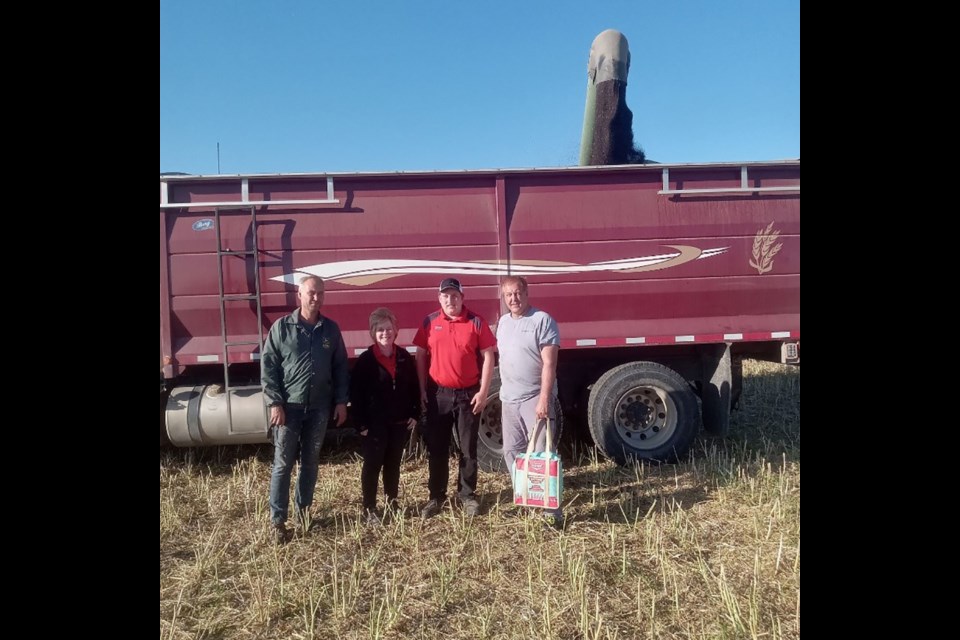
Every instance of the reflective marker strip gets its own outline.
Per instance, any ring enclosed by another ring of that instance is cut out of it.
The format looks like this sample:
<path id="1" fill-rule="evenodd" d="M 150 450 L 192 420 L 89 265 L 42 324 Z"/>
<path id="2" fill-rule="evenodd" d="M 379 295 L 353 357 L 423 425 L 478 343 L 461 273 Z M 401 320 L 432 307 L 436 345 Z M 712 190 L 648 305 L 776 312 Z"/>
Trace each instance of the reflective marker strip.
<path id="1" fill-rule="evenodd" d="M 619 338 L 584 338 L 573 340 L 561 340 L 561 348 L 590 347 L 612 347 L 628 345 L 665 345 L 682 343 L 686 344 L 693 343 L 714 344 L 729 341 L 767 341 L 773 339 L 800 339 L 800 332 L 778 331 L 779 332 L 718 333 L 666 336 L 638 336 Z"/>
<path id="2" fill-rule="evenodd" d="M 800 340 L 800 331 L 774 331 L 772 332 L 760 332 L 712 334 L 643 336 L 596 338 L 582 338 L 574 340 L 561 340 L 561 348 L 590 347 L 614 347 L 628 345 L 649 345 L 687 343 L 704 343 L 713 344 L 728 341 L 760 341 L 790 339 Z M 212 354 L 202 355 L 179 355 L 176 362 L 181 365 L 211 363 L 220 363 L 220 356 Z M 252 362 L 262 359 L 259 352 L 246 354 Z M 407 352 L 415 355 L 418 349 L 415 345 L 405 347 Z M 353 348 L 354 357 L 361 355 L 367 348 Z M 231 354 L 231 361 L 235 361 L 239 357 L 243 358 L 243 354 Z"/>

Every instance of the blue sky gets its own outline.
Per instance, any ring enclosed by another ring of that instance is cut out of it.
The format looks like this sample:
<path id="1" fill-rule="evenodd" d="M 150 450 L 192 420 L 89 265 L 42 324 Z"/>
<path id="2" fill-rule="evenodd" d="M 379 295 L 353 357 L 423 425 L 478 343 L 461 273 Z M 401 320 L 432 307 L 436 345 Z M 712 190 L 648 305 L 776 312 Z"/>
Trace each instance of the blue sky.
<path id="1" fill-rule="evenodd" d="M 709 0 L 570 2 L 565 0 L 336 2 L 296 0 L 160 0 L 160 170 L 216 175 L 220 142 L 220 173 L 333 172 L 480 169 L 578 165 L 590 46 L 595 36 L 609 27 L 621 31 L 629 41 L 632 60 L 626 101 L 634 116 L 634 137 L 650 159 L 668 163 L 773 160 L 800 157 L 800 0 Z"/>

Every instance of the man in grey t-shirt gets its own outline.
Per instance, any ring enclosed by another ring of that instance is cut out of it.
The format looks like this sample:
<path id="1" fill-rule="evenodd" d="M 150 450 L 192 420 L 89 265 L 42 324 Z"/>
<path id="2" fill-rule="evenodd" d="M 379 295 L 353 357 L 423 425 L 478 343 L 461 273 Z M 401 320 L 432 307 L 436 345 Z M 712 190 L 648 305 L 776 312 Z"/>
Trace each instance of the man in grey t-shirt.
<path id="1" fill-rule="evenodd" d="M 528 300 L 528 283 L 521 276 L 506 276 L 501 285 L 503 300 L 510 312 L 500 318 L 497 328 L 497 343 L 500 356 L 499 369 L 501 384 L 503 455 L 508 469 L 512 469 L 516 456 L 527 451 L 530 436 L 539 421 L 550 418 L 551 438 L 555 447 L 559 437 L 554 406 L 557 395 L 556 369 L 559 346 L 559 330 L 556 322 L 548 313 L 531 307 Z M 548 524 L 562 528 L 562 511 L 546 511 Z M 542 452 L 546 446 L 546 429 L 541 429 L 536 436 L 535 451 Z"/>

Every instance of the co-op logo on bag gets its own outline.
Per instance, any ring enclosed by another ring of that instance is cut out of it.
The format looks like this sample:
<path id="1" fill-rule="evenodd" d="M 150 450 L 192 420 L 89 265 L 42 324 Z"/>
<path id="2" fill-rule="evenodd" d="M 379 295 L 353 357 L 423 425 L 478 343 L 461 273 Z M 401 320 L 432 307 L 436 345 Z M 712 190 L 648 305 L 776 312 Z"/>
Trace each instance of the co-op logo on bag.
<path id="1" fill-rule="evenodd" d="M 214 227 L 214 223 L 213 219 L 205 218 L 195 221 L 192 225 L 192 229 L 195 231 L 204 231 L 212 229 Z"/>
<path id="2" fill-rule="evenodd" d="M 706 259 L 725 253 L 730 247 L 721 247 L 703 250 L 688 245 L 666 245 L 672 252 L 642 257 L 630 258 L 584 264 L 548 261 L 513 261 L 509 263 L 441 261 L 437 260 L 357 260 L 317 264 L 300 268 L 293 272 L 271 278 L 275 281 L 296 285 L 305 275 L 315 275 L 325 279 L 355 286 L 365 286 L 387 279 L 405 275 L 441 274 L 501 276 L 514 275 L 526 276 L 572 274 L 607 271 L 623 273 L 634 273 L 666 269 L 697 260 Z"/>

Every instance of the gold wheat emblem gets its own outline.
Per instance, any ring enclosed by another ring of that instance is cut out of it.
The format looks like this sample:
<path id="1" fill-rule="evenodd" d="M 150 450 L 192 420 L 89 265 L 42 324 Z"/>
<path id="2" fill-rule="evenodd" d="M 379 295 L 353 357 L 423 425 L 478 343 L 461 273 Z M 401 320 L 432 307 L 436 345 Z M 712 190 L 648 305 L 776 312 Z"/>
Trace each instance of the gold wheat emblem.
<path id="1" fill-rule="evenodd" d="M 765 229 L 761 229 L 756 235 L 753 242 L 752 255 L 752 260 L 748 261 L 751 266 L 757 269 L 759 274 L 767 273 L 772 269 L 773 259 L 780 250 L 782 246 L 782 242 L 775 243 L 780 233 L 779 230 L 772 230 L 773 221 Z"/>

